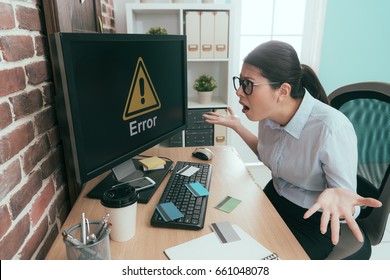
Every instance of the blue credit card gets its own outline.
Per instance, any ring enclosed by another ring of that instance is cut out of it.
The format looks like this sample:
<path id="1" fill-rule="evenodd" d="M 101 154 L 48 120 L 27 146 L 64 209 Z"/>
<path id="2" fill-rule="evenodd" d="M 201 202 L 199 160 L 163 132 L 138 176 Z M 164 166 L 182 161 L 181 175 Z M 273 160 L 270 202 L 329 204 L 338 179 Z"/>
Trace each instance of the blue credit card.
<path id="1" fill-rule="evenodd" d="M 183 213 L 180 212 L 175 205 L 171 202 L 166 202 L 168 203 L 161 203 L 157 205 L 156 206 L 157 211 L 158 211 L 164 220 L 165 221 L 171 221 L 184 217 Z"/>
<path id="2" fill-rule="evenodd" d="M 191 192 L 194 196 L 198 197 L 205 196 L 209 195 L 209 193 L 207 189 L 200 183 L 198 182 L 194 182 L 192 183 L 186 184 L 186 186 Z"/>

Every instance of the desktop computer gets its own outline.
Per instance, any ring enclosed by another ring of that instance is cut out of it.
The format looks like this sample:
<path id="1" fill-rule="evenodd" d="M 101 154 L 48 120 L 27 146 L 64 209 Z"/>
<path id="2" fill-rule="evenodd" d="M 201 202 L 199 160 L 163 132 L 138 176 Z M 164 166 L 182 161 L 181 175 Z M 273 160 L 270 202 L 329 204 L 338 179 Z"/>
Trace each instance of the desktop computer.
<path id="1" fill-rule="evenodd" d="M 186 129 L 188 116 L 187 101 L 187 72 L 186 37 L 182 35 L 116 34 L 78 33 L 56 33 L 50 37 L 56 88 L 56 106 L 61 138 L 63 142 L 68 176 L 81 185 L 101 174 L 111 170 L 108 175 L 87 195 L 92 198 L 101 198 L 104 192 L 113 186 L 146 176 L 139 161 L 134 159 L 148 149 Z M 183 218 L 179 221 L 161 221 L 158 214 L 154 214 L 151 223 L 157 226 L 177 226 L 181 223 L 187 224 L 181 228 L 198 229 L 203 227 L 207 196 L 197 200 L 197 209 L 201 204 L 202 213 L 198 213 L 196 221 Z M 168 159 L 163 170 L 148 171 L 147 176 L 156 182 L 155 186 L 139 193 L 139 202 L 148 202 L 165 176 L 171 169 L 173 163 Z M 209 188 L 211 167 L 206 175 L 205 187 Z M 189 177 L 189 183 L 199 179 Z M 168 186 L 175 184 L 170 180 Z M 208 164 L 197 164 L 208 167 Z M 183 189 L 189 196 L 187 189 Z M 185 211 L 181 203 L 182 211 Z"/>
<path id="2" fill-rule="evenodd" d="M 54 71 L 57 95 L 56 106 L 61 138 L 63 142 L 69 175 L 80 185 L 111 169 L 112 171 L 96 190 L 96 196 L 115 184 L 144 176 L 141 166 L 133 158 L 151 147 L 156 145 L 185 129 L 187 125 L 187 72 L 186 37 L 182 35 L 111 34 L 87 33 L 57 33 L 50 37 L 53 59 L 55 64 Z M 158 184 L 169 170 L 172 163 L 168 161 L 166 169 L 147 174 Z M 152 194 L 155 188 L 142 193 L 141 198 L 145 203 Z"/>

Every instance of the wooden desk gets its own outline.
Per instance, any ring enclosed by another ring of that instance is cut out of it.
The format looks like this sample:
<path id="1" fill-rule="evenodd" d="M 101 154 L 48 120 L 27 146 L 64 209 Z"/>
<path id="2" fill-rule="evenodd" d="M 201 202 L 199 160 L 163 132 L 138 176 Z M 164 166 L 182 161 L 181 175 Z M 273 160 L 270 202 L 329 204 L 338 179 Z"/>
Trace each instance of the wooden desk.
<path id="1" fill-rule="evenodd" d="M 150 219 L 168 179 L 169 174 L 165 179 L 151 199 L 147 204 L 137 204 L 137 221 L 136 236 L 127 242 L 117 242 L 110 240 L 111 259 L 136 259 L 140 260 L 155 259 L 167 259 L 163 251 L 168 248 L 211 232 L 210 224 L 214 222 L 228 221 L 232 224 L 236 224 L 261 243 L 272 251 L 277 253 L 283 259 L 308 259 L 307 255 L 276 211 L 264 193 L 254 182 L 234 148 L 227 146 L 221 147 L 210 147 L 214 153 L 214 159 L 210 162 L 213 166 L 209 198 L 204 229 L 199 231 L 179 230 L 173 229 L 157 228 L 150 226 Z M 94 179 L 87 183 L 75 204 L 63 226 L 61 232 L 80 222 L 80 216 L 83 211 L 90 220 L 100 220 L 105 214 L 104 209 L 99 200 L 86 198 L 86 193 L 105 177 L 104 175 Z M 143 154 L 148 155 L 154 155 L 167 157 L 175 161 L 181 160 L 186 161 L 200 161 L 191 156 L 192 148 L 152 148 Z M 239 199 L 243 202 L 229 214 L 214 208 L 217 203 L 228 195 Z M 66 259 L 66 250 L 60 233 L 47 255 L 47 259 Z"/>

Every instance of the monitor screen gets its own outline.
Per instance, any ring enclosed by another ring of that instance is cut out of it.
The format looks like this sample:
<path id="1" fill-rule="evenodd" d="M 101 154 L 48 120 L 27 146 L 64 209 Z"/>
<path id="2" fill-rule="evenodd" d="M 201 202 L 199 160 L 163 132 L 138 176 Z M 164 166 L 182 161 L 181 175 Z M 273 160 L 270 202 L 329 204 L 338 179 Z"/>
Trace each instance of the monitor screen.
<path id="1" fill-rule="evenodd" d="M 56 77 L 57 99 L 57 108 L 61 137 L 64 142 L 65 153 L 77 182 L 81 184 L 117 166 L 185 129 L 187 122 L 187 85 L 186 42 L 185 36 L 175 35 L 74 33 L 57 33 L 51 38 L 54 49 L 54 70 Z"/>

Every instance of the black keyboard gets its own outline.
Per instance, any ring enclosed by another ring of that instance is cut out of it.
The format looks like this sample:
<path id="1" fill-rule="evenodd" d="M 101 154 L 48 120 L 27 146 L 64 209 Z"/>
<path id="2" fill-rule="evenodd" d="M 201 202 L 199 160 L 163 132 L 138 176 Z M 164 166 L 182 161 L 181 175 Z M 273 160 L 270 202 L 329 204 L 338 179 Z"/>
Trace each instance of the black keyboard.
<path id="1" fill-rule="evenodd" d="M 165 221 L 156 209 L 151 218 L 151 226 L 183 229 L 198 230 L 203 228 L 206 212 L 208 196 L 196 197 L 189 191 L 185 184 L 195 182 L 199 182 L 208 190 L 210 189 L 210 185 L 212 166 L 211 164 L 204 163 L 188 162 L 178 161 L 162 194 L 158 203 L 173 202 L 179 211 L 183 213 L 184 217 L 173 221 Z M 196 173 L 189 177 L 176 173 L 187 166 L 193 166 L 199 168 L 199 169 Z"/>

